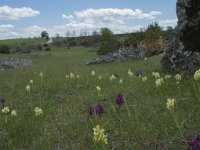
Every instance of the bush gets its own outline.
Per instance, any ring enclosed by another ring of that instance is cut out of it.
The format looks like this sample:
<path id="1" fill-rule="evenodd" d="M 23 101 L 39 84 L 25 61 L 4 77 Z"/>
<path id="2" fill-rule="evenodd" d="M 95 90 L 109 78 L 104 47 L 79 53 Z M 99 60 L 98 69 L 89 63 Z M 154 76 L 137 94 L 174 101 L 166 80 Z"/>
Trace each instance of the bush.
<path id="1" fill-rule="evenodd" d="M 1 45 L 0 49 L 0 53 L 5 54 L 10 54 L 10 47 L 8 45 L 4 44 L 5 45 Z"/>
<path id="2" fill-rule="evenodd" d="M 49 33 L 48 35 L 47 31 L 42 31 L 41 36 L 43 38 L 44 38 L 48 39 L 49 37 Z"/>
<path id="3" fill-rule="evenodd" d="M 153 55 L 157 55 L 164 47 L 164 41 L 162 37 L 158 38 L 160 39 L 154 39 L 150 41 L 146 40 L 148 41 L 144 41 L 146 48 L 147 46 L 148 52 L 146 54 L 147 57 L 149 57 Z"/>
<path id="4" fill-rule="evenodd" d="M 43 46 L 45 47 L 49 47 L 49 44 L 45 43 L 44 44 Z"/>
<path id="5" fill-rule="evenodd" d="M 118 47 L 114 44 L 116 43 L 103 43 L 100 47 L 98 51 L 97 50 L 97 55 L 106 55 L 106 54 L 114 52 L 117 48 Z"/>
<path id="6" fill-rule="evenodd" d="M 105 55 L 112 52 L 116 51 L 118 47 L 118 42 L 116 37 L 112 32 L 110 29 L 106 28 L 102 28 L 100 32 L 100 37 L 101 41 L 99 50 L 97 52 L 98 55 Z"/>
<path id="7" fill-rule="evenodd" d="M 50 47 L 46 47 L 45 50 L 46 51 L 51 51 L 51 48 Z"/>
<path id="8" fill-rule="evenodd" d="M 43 49 L 42 45 L 38 45 L 37 48 L 38 50 L 42 51 Z"/>

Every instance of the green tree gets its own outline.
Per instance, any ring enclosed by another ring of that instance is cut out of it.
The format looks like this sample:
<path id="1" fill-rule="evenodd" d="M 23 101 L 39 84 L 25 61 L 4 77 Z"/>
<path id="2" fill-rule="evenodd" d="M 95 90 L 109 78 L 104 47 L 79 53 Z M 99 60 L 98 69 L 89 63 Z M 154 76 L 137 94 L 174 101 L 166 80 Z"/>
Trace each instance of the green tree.
<path id="1" fill-rule="evenodd" d="M 125 45 L 130 45 L 131 44 L 135 46 L 140 42 L 144 40 L 144 38 L 145 34 L 143 30 L 141 29 L 140 31 L 133 33 L 127 35 L 129 36 L 125 37 L 124 44 Z"/>
<path id="2" fill-rule="evenodd" d="M 146 55 L 150 56 L 155 54 L 157 53 L 163 48 L 164 44 L 162 36 L 162 29 L 157 22 L 154 23 L 149 25 L 146 30 L 145 33 L 144 40 L 146 48 L 147 46 L 148 51 Z"/>
<path id="3" fill-rule="evenodd" d="M 97 52 L 98 55 L 104 55 L 108 53 L 110 53 L 116 50 L 117 50 L 118 44 L 118 42 L 116 37 L 113 33 L 109 28 L 102 28 L 100 32 L 100 47 L 98 51 Z"/>
<path id="4" fill-rule="evenodd" d="M 168 26 L 166 30 L 164 32 L 163 30 L 163 35 L 165 38 L 165 40 L 169 40 L 170 38 L 170 36 L 174 29 L 172 28 L 174 27 Z"/>
<path id="5" fill-rule="evenodd" d="M 4 44 L 0 46 L 0 53 L 5 54 L 10 54 L 10 47 L 8 45 Z"/>
<path id="6" fill-rule="evenodd" d="M 162 29 L 156 21 L 155 23 L 148 25 L 148 26 L 145 32 L 145 39 L 147 40 L 151 40 L 149 41 L 154 40 L 155 40 L 159 39 L 161 35 Z"/>
<path id="7" fill-rule="evenodd" d="M 49 37 L 49 33 L 48 35 L 47 31 L 42 31 L 41 33 L 41 37 L 44 38 L 48 39 Z"/>

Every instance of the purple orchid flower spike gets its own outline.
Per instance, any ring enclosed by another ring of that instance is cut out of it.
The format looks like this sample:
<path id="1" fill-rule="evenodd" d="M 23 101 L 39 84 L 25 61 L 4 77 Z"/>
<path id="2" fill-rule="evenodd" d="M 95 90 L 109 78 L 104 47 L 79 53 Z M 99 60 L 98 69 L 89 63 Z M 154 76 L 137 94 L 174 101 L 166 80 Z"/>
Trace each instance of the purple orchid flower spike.
<path id="1" fill-rule="evenodd" d="M 0 98 L 0 103 L 3 107 L 6 101 L 5 98 Z"/>
<path id="2" fill-rule="evenodd" d="M 142 77 L 142 72 L 138 70 L 136 70 L 134 74 L 136 78 L 137 77 Z"/>
<path id="3" fill-rule="evenodd" d="M 104 109 L 103 105 L 102 105 L 98 103 L 95 109 L 96 114 L 100 116 L 102 116 L 100 115 L 104 113 Z"/>
<path id="4" fill-rule="evenodd" d="M 116 104 L 120 106 L 124 104 L 124 98 L 123 94 L 119 93 L 118 93 L 115 98 L 115 100 Z"/>
<path id="5" fill-rule="evenodd" d="M 92 116 L 94 112 L 94 108 L 93 108 L 90 106 L 87 110 L 88 115 L 91 116 Z"/>
<path id="6" fill-rule="evenodd" d="M 189 150 L 200 150 L 200 134 L 198 135 L 197 136 L 195 139 L 190 139 L 188 143 L 189 146 Z"/>

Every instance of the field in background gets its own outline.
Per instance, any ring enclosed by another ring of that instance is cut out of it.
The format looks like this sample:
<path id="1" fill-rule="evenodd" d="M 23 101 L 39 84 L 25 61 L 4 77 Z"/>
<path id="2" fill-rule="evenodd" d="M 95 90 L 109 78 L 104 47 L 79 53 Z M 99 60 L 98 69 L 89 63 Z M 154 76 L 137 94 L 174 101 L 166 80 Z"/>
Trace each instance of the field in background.
<path id="1" fill-rule="evenodd" d="M 16 47 L 22 43 L 26 43 L 27 45 L 31 44 L 35 44 L 35 45 L 44 43 L 48 40 L 40 38 L 29 38 L 31 39 L 26 38 L 22 38 L 20 39 L 12 39 L 4 40 L 0 40 L 0 45 L 6 44 L 7 45 L 12 49 L 16 48 Z"/>
<path id="2" fill-rule="evenodd" d="M 164 79 L 164 84 L 160 87 L 156 87 L 156 80 L 152 75 L 152 71 L 158 71 L 163 79 L 165 75 L 161 69 L 159 56 L 152 57 L 146 60 L 138 60 L 112 63 L 93 66 L 85 66 L 87 61 L 96 56 L 95 49 L 91 48 L 78 47 L 74 47 L 69 50 L 66 48 L 53 48 L 51 52 L 43 51 L 35 51 L 30 54 L 20 54 L 0 55 L 0 57 L 8 57 L 28 59 L 32 59 L 33 66 L 21 69 L 0 71 L 0 98 L 5 97 L 6 101 L 5 106 L 17 111 L 17 117 L 13 117 L 0 113 L 0 149 L 102 149 L 132 149 L 137 150 L 161 149 L 165 150 L 172 149 L 188 149 L 187 141 L 190 136 L 195 137 L 200 131 L 200 113 L 199 109 L 200 101 L 199 96 L 200 88 L 200 84 L 194 81 L 192 77 L 183 77 L 179 84 L 176 84 L 176 80 L 173 76 L 169 79 Z M 105 132 L 108 136 L 108 144 L 103 146 L 96 143 L 93 139 L 93 128 L 98 124 L 104 128 Z M 105 111 L 101 116 L 95 115 L 90 117 L 86 111 L 90 106 L 94 107 L 99 103 L 104 106 Z M 115 104 L 115 95 L 120 92 L 125 96 L 125 104 L 120 107 Z M 138 77 L 130 76 L 127 73 L 130 68 L 134 72 L 137 70 L 141 71 L 143 75 L 147 77 L 147 82 Z M 171 111 L 166 108 L 166 103 L 168 98 L 175 98 L 175 108 Z M 40 107 L 43 111 L 42 116 L 35 116 L 34 111 L 34 107 Z M 75 75 L 74 79 L 66 78 L 71 72 Z M 112 81 L 109 79 L 111 75 L 116 75 L 119 77 Z M 31 87 L 30 92 L 26 91 L 27 84 Z M 95 76 L 90 75 L 92 70 L 96 72 Z M 101 87 L 101 92 L 97 91 L 96 86 Z M 119 79 L 123 79 L 123 84 L 119 83 Z M 43 77 L 38 76 L 42 71 Z M 28 83 L 33 79 L 33 84 Z M 101 80 L 98 79 L 101 75 Z"/>

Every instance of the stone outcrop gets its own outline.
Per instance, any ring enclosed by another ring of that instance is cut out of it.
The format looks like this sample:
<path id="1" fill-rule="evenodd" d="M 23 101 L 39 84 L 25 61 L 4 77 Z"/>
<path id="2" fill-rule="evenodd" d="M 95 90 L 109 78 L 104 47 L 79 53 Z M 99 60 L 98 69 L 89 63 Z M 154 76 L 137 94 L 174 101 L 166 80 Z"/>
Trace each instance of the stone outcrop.
<path id="1" fill-rule="evenodd" d="M 143 43 L 142 42 L 140 43 L 135 47 L 134 47 L 131 45 L 127 47 L 120 48 L 118 51 L 119 52 L 114 53 L 110 53 L 106 55 L 100 56 L 96 58 L 93 59 L 86 64 L 88 65 L 92 65 L 96 64 L 107 63 L 112 62 L 117 60 L 122 61 L 124 61 L 130 59 L 143 59 L 145 58 L 145 54 L 147 50 Z"/>
<path id="2" fill-rule="evenodd" d="M 178 35 L 184 46 L 184 50 L 200 52 L 200 12 L 200 0 L 178 0 L 177 3 L 177 9 L 178 25 L 177 27 L 178 31 Z"/>
<path id="3" fill-rule="evenodd" d="M 187 71 L 192 73 L 195 69 L 194 70 L 195 66 L 199 65 L 200 59 L 200 53 L 197 52 L 200 51 L 200 46 L 199 42 L 200 38 L 198 33 L 200 28 L 200 23 L 198 20 L 197 22 L 198 18 L 197 10 L 198 5 L 194 5 L 194 3 L 200 3 L 196 1 L 198 0 L 178 0 L 177 3 L 177 10 L 178 24 L 171 35 L 170 39 L 164 50 L 163 56 L 161 62 L 162 65 L 165 70 L 170 72 L 183 71 Z M 193 9 L 193 7 L 195 11 L 188 11 Z"/>
<path id="4" fill-rule="evenodd" d="M 195 69 L 194 68 L 199 65 L 200 59 L 200 54 L 196 52 L 186 51 L 184 51 L 184 47 L 181 41 L 175 36 L 173 37 L 172 37 L 170 41 L 166 46 L 164 50 L 163 56 L 162 57 L 161 64 L 166 71 L 171 72 L 184 71 L 188 71 L 192 73 Z"/>
<path id="5" fill-rule="evenodd" d="M 20 60 L 12 58 L 0 58 L 0 69 L 13 69 L 22 67 L 29 66 L 33 63 L 32 62 L 31 60 L 27 60 L 23 59 L 25 60 Z"/>

